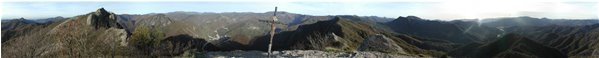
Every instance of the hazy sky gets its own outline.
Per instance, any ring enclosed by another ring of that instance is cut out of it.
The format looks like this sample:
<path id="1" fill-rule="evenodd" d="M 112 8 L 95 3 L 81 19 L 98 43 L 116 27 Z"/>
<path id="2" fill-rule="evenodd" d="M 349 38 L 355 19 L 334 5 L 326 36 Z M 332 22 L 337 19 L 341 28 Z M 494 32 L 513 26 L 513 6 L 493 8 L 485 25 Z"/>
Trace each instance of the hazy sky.
<path id="1" fill-rule="evenodd" d="M 46 18 L 59 16 L 68 17 L 85 14 L 94 11 L 98 8 L 103 7 L 107 10 L 119 14 L 137 14 L 160 13 L 179 11 L 208 12 L 255 12 L 260 13 L 269 11 L 273 11 L 274 6 L 278 6 L 280 11 L 311 15 L 348 15 L 371 16 L 378 16 L 391 18 L 395 18 L 401 16 L 413 15 L 428 19 L 440 19 L 444 20 L 459 19 L 487 18 L 502 17 L 530 16 L 535 17 L 560 18 L 585 19 L 595 19 L 599 18 L 599 10 L 598 3 L 591 1 L 580 2 L 548 1 L 532 1 L 510 0 L 486 0 L 482 1 L 474 0 L 466 0 L 464 1 L 396 1 L 386 2 L 382 1 L 374 2 L 336 2 L 324 1 L 326 2 L 311 1 L 305 2 L 299 1 L 270 2 L 266 1 L 252 2 L 244 1 L 240 2 L 222 1 L 152 1 L 148 2 L 132 1 L 60 1 L 38 2 L 27 1 L 7 2 L 2 2 L 2 19 L 20 18 L 21 17 L 32 19 Z"/>

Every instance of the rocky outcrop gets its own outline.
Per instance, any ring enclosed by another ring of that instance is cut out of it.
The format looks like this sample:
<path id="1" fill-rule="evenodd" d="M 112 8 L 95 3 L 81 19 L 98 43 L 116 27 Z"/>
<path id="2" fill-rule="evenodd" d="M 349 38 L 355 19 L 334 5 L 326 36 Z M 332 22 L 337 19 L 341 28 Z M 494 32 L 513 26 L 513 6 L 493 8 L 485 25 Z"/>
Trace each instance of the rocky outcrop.
<path id="1" fill-rule="evenodd" d="M 108 28 L 113 27 L 122 28 L 117 22 L 117 18 L 116 14 L 112 13 L 111 13 L 107 11 L 103 8 L 101 8 L 97 10 L 96 11 L 91 13 L 87 15 L 87 20 L 86 18 L 87 24 L 87 25 L 94 26 L 94 28 Z"/>
<path id="2" fill-rule="evenodd" d="M 432 58 L 434 57 L 426 56 L 422 57 L 406 55 L 397 55 L 384 53 L 376 52 L 330 52 L 314 50 L 285 50 L 283 51 L 273 51 L 273 54 L 269 57 L 282 58 Z M 216 52 L 210 52 L 202 53 L 202 55 L 196 57 L 205 58 L 239 58 L 239 57 L 243 58 L 247 57 L 248 58 L 263 58 L 268 57 L 267 52 L 259 51 L 241 51 L 237 50 L 237 51 Z"/>
<path id="3" fill-rule="evenodd" d="M 402 47 L 397 44 L 395 44 L 396 42 L 389 38 L 385 36 L 380 34 L 375 34 L 377 35 L 373 35 L 366 38 L 363 42 L 358 49 L 360 51 L 364 51 L 368 50 L 375 51 L 391 53 L 398 53 L 404 54 L 408 53 L 404 51 Z"/>
<path id="4" fill-rule="evenodd" d="M 129 45 L 127 43 L 127 37 L 128 39 L 127 35 L 128 36 L 126 31 L 124 29 L 110 28 L 104 32 L 106 34 L 102 35 L 107 38 L 103 40 L 104 42 L 104 44 L 109 44 L 118 43 L 119 46 L 125 46 Z"/>

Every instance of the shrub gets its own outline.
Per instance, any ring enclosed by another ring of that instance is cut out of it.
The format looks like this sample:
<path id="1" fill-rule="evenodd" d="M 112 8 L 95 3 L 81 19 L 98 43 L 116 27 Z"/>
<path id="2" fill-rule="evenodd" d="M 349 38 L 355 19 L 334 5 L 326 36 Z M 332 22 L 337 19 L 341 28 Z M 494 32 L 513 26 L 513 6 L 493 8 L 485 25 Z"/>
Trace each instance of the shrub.
<path id="1" fill-rule="evenodd" d="M 129 43 L 133 43 L 131 44 L 133 45 L 144 48 L 149 47 L 156 45 L 158 45 L 159 44 L 161 39 L 165 36 L 163 32 L 158 29 L 154 28 L 150 28 L 143 26 L 138 26 L 134 31 L 130 40 L 129 39 Z"/>

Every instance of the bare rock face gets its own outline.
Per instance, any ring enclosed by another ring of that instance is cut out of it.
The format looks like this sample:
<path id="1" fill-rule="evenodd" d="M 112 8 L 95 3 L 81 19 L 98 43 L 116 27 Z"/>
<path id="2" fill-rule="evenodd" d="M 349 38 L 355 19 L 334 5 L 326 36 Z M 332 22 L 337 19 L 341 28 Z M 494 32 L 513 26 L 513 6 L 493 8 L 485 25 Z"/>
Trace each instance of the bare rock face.
<path id="1" fill-rule="evenodd" d="M 128 36 L 127 38 L 127 34 L 125 30 L 124 29 L 110 28 L 105 31 L 103 36 L 105 37 L 104 40 L 104 44 L 113 44 L 118 43 L 115 45 L 122 46 L 126 46 L 128 45 L 126 39 L 127 41 Z"/>
<path id="2" fill-rule="evenodd" d="M 396 42 L 389 38 L 385 36 L 380 34 L 375 34 L 377 35 L 373 35 L 366 38 L 358 49 L 358 50 L 363 51 L 374 51 L 387 52 L 391 51 L 403 54 L 407 54 L 407 53 L 403 48 L 396 44 L 395 44 Z"/>
<path id="3" fill-rule="evenodd" d="M 114 27 L 121 28 L 117 22 L 117 18 L 116 18 L 117 16 L 113 13 L 111 13 L 107 11 L 103 8 L 101 8 L 97 10 L 96 11 L 91 13 L 88 15 L 86 21 L 87 19 L 87 25 L 94 26 L 94 28 L 105 28 Z"/>

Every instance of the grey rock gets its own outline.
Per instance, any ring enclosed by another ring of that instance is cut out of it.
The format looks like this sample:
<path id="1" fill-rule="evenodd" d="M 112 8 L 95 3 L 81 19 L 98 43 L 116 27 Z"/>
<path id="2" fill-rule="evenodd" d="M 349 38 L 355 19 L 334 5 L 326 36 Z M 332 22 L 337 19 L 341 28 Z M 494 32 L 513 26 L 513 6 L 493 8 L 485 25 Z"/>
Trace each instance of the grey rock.
<path id="1" fill-rule="evenodd" d="M 403 48 L 396 44 L 396 42 L 389 38 L 385 36 L 380 34 L 375 34 L 377 35 L 373 35 L 366 38 L 363 42 L 358 49 L 360 51 L 380 51 L 395 52 L 403 54 L 407 54 L 407 53 Z"/>
<path id="2" fill-rule="evenodd" d="M 99 9 L 95 12 L 93 12 L 89 14 L 88 15 L 86 20 L 88 25 L 93 26 L 96 28 L 108 28 L 112 27 L 123 28 L 118 26 L 120 25 L 117 22 L 117 18 L 116 18 L 117 16 L 113 13 L 107 12 L 109 11 L 104 10 L 104 8 L 101 8 Z"/>

